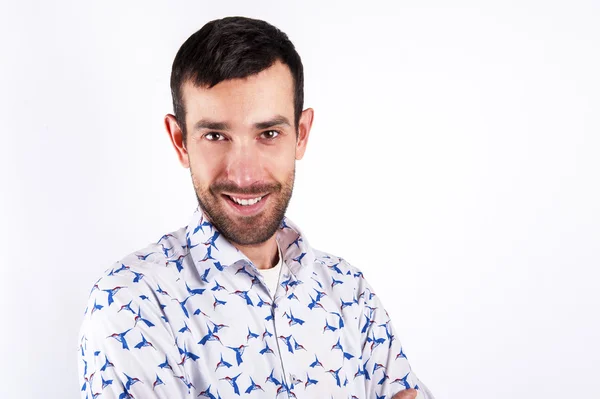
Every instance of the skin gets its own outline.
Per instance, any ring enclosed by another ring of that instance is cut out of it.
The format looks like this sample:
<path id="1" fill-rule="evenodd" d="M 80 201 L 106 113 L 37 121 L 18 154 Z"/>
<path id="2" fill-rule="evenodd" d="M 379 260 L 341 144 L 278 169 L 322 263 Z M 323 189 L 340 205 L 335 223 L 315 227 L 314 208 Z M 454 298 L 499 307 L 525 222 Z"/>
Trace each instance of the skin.
<path id="1" fill-rule="evenodd" d="M 219 231 L 260 269 L 272 268 L 278 261 L 278 255 L 275 232 L 285 213 L 292 192 L 296 159 L 300 160 L 304 155 L 315 111 L 309 108 L 302 111 L 297 128 L 294 124 L 294 91 L 293 78 L 288 67 L 277 61 L 270 67 L 256 74 L 245 78 L 224 81 L 210 88 L 196 86 L 188 80 L 182 85 L 182 96 L 186 111 L 185 119 L 187 138 L 184 143 L 181 128 L 172 113 L 165 116 L 165 126 L 182 166 L 190 169 L 196 194 L 202 208 Z M 241 214 L 233 205 L 228 195 L 240 198 L 254 198 L 262 195 L 260 212 L 250 215 Z"/>

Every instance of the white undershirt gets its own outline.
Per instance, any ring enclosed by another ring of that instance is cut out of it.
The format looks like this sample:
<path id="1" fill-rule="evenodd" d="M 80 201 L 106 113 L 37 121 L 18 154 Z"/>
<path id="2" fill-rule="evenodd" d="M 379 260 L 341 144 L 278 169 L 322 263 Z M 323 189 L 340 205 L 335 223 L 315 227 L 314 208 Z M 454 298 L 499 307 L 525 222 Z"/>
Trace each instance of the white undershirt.
<path id="1" fill-rule="evenodd" d="M 273 298 L 277 288 L 279 281 L 279 277 L 284 263 L 282 253 L 278 243 L 277 245 L 279 253 L 279 260 L 278 264 L 273 267 L 269 269 L 260 269 L 260 273 L 261 273 L 264 279 L 265 283 L 269 289 L 272 297 Z"/>

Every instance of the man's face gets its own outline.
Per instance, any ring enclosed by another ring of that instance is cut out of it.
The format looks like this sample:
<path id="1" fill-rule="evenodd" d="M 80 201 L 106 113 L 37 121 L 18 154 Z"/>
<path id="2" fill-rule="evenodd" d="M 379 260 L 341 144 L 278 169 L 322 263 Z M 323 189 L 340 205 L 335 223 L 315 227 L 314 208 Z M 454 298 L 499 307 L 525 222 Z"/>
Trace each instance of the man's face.
<path id="1" fill-rule="evenodd" d="M 267 69 L 247 78 L 224 81 L 211 88 L 197 87 L 188 81 L 182 86 L 182 95 L 186 113 L 187 142 L 184 148 L 178 148 L 183 165 L 190 168 L 195 191 L 200 205 L 205 213 L 219 231 L 231 242 L 241 245 L 253 245 L 262 243 L 272 237 L 282 220 L 292 194 L 295 168 L 295 160 L 303 156 L 312 118 L 312 110 L 307 110 L 302 113 L 297 136 L 294 124 L 294 90 L 293 79 L 288 67 L 278 62 Z M 172 131 L 172 121 L 167 120 L 167 126 L 177 149 L 177 144 Z"/>

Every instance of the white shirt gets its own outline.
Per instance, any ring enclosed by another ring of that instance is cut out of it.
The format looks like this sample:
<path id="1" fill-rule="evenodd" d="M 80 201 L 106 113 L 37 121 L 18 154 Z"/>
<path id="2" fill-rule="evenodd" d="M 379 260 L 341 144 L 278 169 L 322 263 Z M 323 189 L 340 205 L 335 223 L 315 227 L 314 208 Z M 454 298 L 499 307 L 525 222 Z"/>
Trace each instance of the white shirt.
<path id="1" fill-rule="evenodd" d="M 279 255 L 279 259 L 278 264 L 273 267 L 269 269 L 260 269 L 259 271 L 263 278 L 266 285 L 269 289 L 271 297 L 272 299 L 279 281 L 280 276 L 284 263 L 283 259 L 283 255 L 279 246 L 279 244 L 277 244 Z"/>
<path id="2" fill-rule="evenodd" d="M 341 258 L 311 248 L 304 234 L 286 217 L 276 235 L 286 268 L 271 300 L 264 277 L 249 260 L 219 233 L 197 208 L 187 226 L 162 237 L 157 242 L 124 257 L 110 267 L 92 288 L 80 333 L 79 366 L 82 398 L 221 398 L 253 397 L 258 398 L 383 398 L 390 399 L 396 392 L 409 387 L 418 389 L 420 398 L 434 398 L 411 369 L 393 326 L 381 302 L 358 269 Z"/>

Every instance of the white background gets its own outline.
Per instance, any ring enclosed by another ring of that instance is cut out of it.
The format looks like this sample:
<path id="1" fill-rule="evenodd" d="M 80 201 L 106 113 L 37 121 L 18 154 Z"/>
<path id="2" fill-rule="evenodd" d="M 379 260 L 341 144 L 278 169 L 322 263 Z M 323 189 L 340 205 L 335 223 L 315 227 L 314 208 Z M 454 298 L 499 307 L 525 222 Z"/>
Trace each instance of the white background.
<path id="1" fill-rule="evenodd" d="M 78 398 L 77 335 L 91 285 L 111 263 L 186 224 L 196 205 L 188 170 L 181 167 L 163 129 L 163 115 L 171 110 L 169 79 L 172 60 L 183 41 L 207 21 L 231 14 L 262 18 L 283 29 L 295 43 L 306 68 L 306 105 L 315 108 L 315 121 L 306 156 L 298 165 L 296 189 L 288 215 L 303 228 L 314 247 L 342 256 L 363 270 L 388 309 L 415 372 L 438 398 L 600 398 L 600 291 L 600 117 L 600 4 L 596 1 L 515 1 L 347 2 L 217 2 L 3 1 L 0 10 L 0 237 L 2 244 L 0 290 L 0 398 Z"/>

